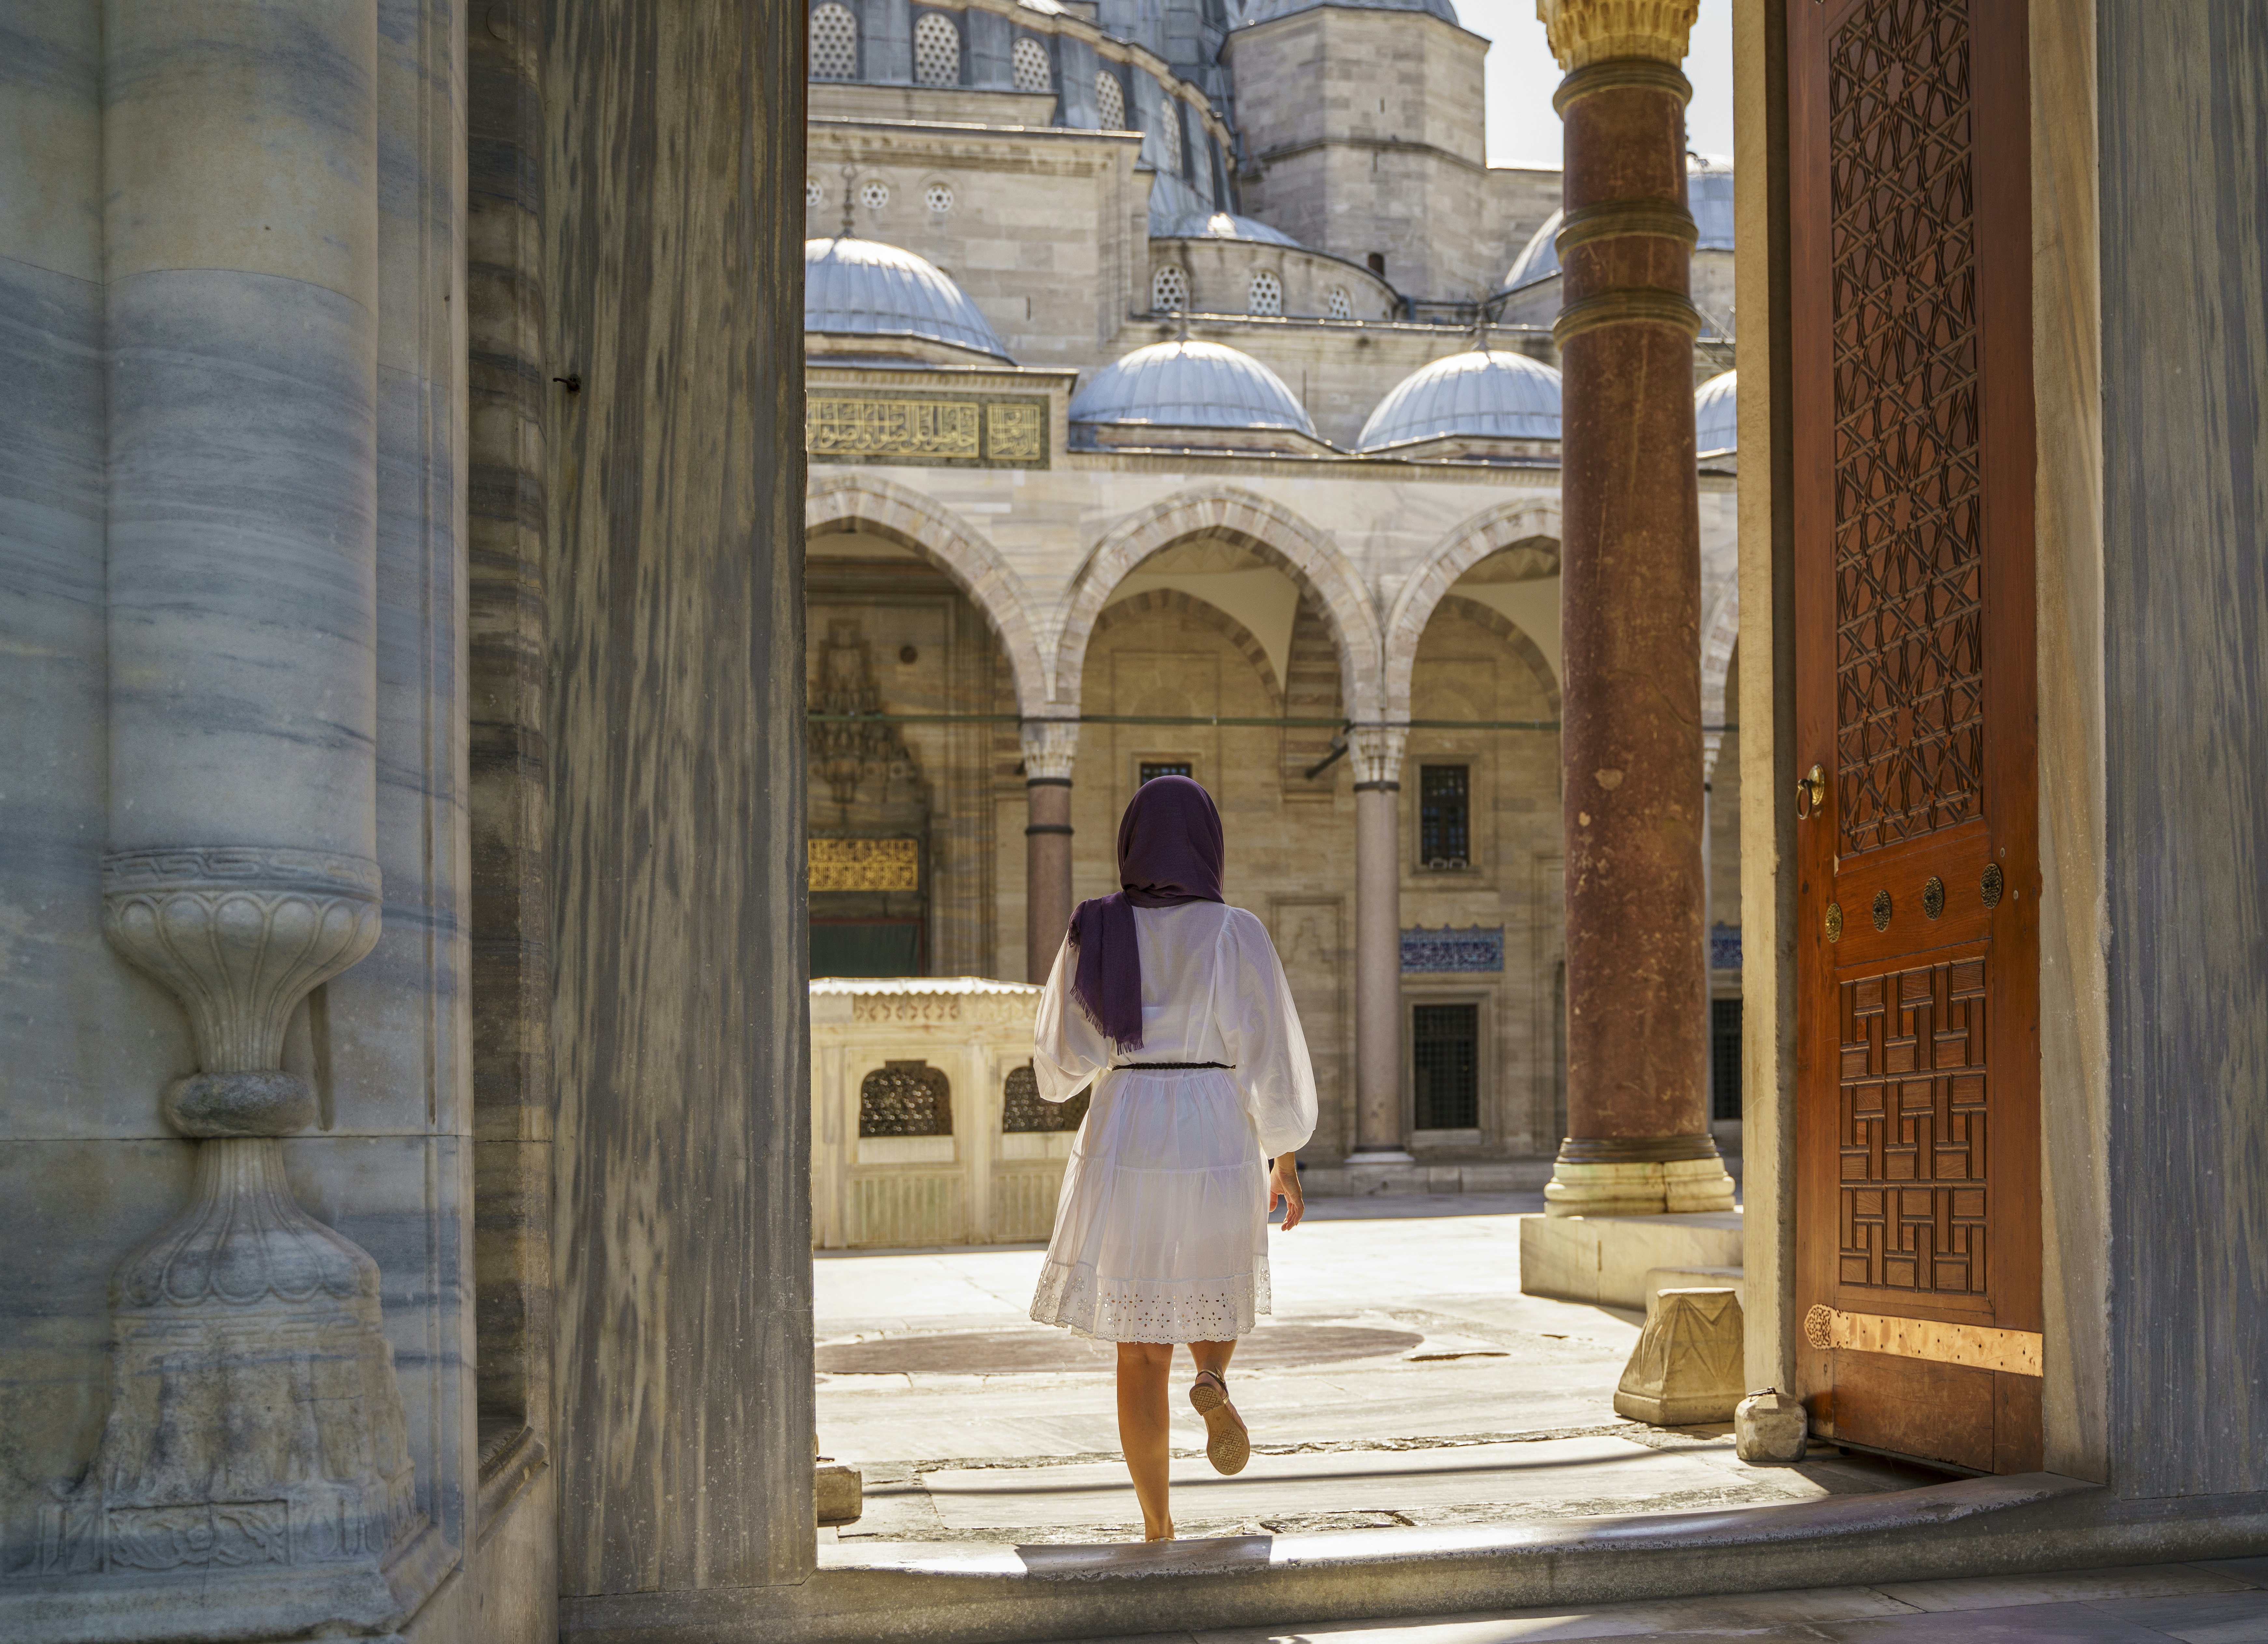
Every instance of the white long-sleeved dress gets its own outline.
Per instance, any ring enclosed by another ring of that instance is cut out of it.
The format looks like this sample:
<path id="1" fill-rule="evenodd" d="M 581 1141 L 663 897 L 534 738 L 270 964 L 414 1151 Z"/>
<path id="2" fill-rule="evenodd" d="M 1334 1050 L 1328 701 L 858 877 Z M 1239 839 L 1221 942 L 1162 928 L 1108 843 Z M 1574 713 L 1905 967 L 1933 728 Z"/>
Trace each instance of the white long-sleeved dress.
<path id="1" fill-rule="evenodd" d="M 1263 924 L 1249 912 L 1215 902 L 1134 910 L 1142 976 L 1143 1045 L 1119 1054 L 1069 994 L 1077 957 L 1068 942 L 1060 951 L 1038 1009 L 1033 1067 L 1040 1096 L 1060 1103 L 1094 1078 L 1090 1108 L 1075 1140 L 1031 1317 L 1105 1339 L 1165 1343 L 1226 1339 L 1248 1332 L 1270 1305 L 1266 1244 L 1267 1161 L 1306 1143 L 1316 1121 L 1316 1095 L 1309 1057 L 1284 971 Z M 1128 1063 L 1222 1062 L 1227 1069 L 1144 1071 Z"/>

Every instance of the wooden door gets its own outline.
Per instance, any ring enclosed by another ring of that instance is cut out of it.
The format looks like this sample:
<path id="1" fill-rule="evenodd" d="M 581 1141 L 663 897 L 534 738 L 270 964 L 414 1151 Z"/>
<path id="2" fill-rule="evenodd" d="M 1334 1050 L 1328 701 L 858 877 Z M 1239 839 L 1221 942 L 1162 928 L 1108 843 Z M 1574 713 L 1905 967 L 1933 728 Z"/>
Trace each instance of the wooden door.
<path id="1" fill-rule="evenodd" d="M 1797 768 L 1821 780 L 1782 802 L 1798 804 L 1798 1292 L 1800 1388 L 1818 1433 L 1835 1441 L 1988 1472 L 2035 1470 L 2041 1454 L 2036 758 L 2026 7 L 2021 0 L 1788 0 Z"/>

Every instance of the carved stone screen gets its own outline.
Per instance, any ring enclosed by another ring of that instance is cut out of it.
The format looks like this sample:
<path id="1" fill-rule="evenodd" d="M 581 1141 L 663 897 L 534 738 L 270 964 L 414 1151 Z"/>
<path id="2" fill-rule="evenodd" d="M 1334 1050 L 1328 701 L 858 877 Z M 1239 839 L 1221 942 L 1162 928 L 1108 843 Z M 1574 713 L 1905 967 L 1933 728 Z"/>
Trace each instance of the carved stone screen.
<path id="1" fill-rule="evenodd" d="M 861 1137 L 950 1135 L 952 1132 L 950 1082 L 943 1071 L 918 1060 L 889 1061 L 865 1075 L 860 1088 L 859 1133 Z"/>
<path id="2" fill-rule="evenodd" d="M 1076 1130 L 1086 1114 L 1090 1103 L 1090 1091 L 1081 1091 L 1063 1104 L 1048 1103 L 1039 1097 L 1034 1070 L 1029 1063 L 1011 1069 L 1005 1077 L 1003 1095 L 1003 1131 L 1008 1134 L 1055 1133 Z"/>
<path id="3" fill-rule="evenodd" d="M 1990 1276 L 1986 1260 L 1988 1101 L 1985 963 L 1972 958 L 1846 982 L 1841 987 L 1841 1281 L 1896 1290 L 1984 1295 Z"/>
<path id="4" fill-rule="evenodd" d="M 1967 8 L 1917 0 L 1884 0 L 1859 10 L 1834 35 L 1828 61 L 1833 385 L 1837 817 L 1843 853 L 1857 854 L 1949 826 L 1978 815 L 1983 762 L 1982 577 L 1977 282 Z"/>

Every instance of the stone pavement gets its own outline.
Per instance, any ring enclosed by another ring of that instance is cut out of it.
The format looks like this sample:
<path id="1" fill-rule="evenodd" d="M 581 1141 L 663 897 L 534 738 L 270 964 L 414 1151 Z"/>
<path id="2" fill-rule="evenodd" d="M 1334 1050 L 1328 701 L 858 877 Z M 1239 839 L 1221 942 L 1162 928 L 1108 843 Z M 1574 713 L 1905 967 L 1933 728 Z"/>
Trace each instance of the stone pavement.
<path id="1" fill-rule="evenodd" d="M 1490 1615 L 1166 1633 L 1088 1644 L 1538 1644 L 1542 1641 L 1619 1638 L 1703 1640 L 1738 1638 L 1749 1644 L 2251 1644 L 2268 1640 L 2268 1556 L 2208 1562 L 1579 1606 L 1528 1609 Z"/>
<path id="2" fill-rule="evenodd" d="M 1941 1476 L 1824 1450 L 1793 1469 L 1740 1464 L 1726 1428 L 1650 1429 L 1617 1418 L 1610 1396 L 1643 1322 L 1638 1313 L 1520 1295 L 1517 1214 L 1542 1208 L 1541 1194 L 1313 1200 L 1304 1226 L 1271 1237 L 1275 1312 L 1239 1348 L 1230 1379 L 1256 1442 L 1251 1465 L 1233 1480 L 1219 1478 L 1202 1460 L 1202 1422 L 1177 1399 L 1174 1517 L 1184 1537 L 1431 1526 L 1764 1503 L 1930 1483 Z M 1023 1246 L 874 1254 L 825 1252 L 815 1259 L 821 1451 L 864 1471 L 866 1512 L 856 1524 L 822 1533 L 822 1563 L 852 1563 L 919 1543 L 1014 1545 L 1125 1540 L 1138 1536 L 1139 1514 L 1116 1453 L 1111 1350 L 1027 1318 L 1042 1251 Z"/>

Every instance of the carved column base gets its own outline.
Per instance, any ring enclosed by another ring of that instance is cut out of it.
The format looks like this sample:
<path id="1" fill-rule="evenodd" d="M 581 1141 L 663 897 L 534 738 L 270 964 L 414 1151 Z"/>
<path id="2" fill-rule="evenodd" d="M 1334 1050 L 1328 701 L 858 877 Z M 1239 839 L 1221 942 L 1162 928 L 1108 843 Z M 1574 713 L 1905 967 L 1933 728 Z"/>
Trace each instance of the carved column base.
<path id="1" fill-rule="evenodd" d="M 1622 1216 L 1726 1212 L 1734 1209 L 1734 1185 L 1708 1136 L 1639 1139 L 1627 1143 L 1566 1141 L 1554 1168 L 1553 1179 L 1545 1186 L 1546 1215 L 1552 1216 Z M 1596 1156 L 1602 1154 L 1650 1152 L 1683 1156 Z"/>

